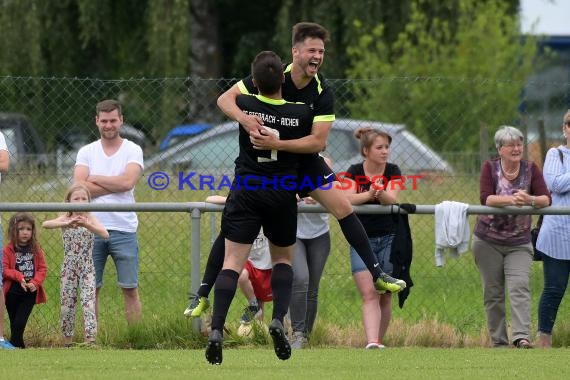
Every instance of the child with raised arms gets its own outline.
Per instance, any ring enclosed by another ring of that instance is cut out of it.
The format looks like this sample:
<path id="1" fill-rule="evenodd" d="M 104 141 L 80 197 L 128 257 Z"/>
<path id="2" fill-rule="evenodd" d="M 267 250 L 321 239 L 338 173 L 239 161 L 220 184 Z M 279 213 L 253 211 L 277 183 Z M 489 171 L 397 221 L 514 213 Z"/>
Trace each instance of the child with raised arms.
<path id="1" fill-rule="evenodd" d="M 86 344 L 91 345 L 95 343 L 97 328 L 95 301 L 95 269 L 92 256 L 95 233 L 105 239 L 110 236 L 102 224 L 90 212 L 67 212 L 54 219 L 48 220 L 41 225 L 45 228 L 50 229 L 61 228 L 64 248 L 64 257 L 61 272 L 61 288 L 60 292 L 61 306 L 61 326 L 63 334 L 63 342 L 66 347 L 71 347 L 75 324 L 75 310 L 77 302 L 77 294 L 79 290 L 83 311 L 84 327 L 84 340 Z M 89 190 L 82 184 L 74 184 L 68 190 L 65 196 L 65 203 L 91 203 L 91 196 Z"/>

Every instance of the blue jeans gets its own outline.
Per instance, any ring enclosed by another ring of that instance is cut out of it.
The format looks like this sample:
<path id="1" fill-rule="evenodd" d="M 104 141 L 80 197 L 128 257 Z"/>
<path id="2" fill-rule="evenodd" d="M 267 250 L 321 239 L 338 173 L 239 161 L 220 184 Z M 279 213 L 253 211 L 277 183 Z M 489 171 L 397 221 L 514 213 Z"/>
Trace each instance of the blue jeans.
<path id="1" fill-rule="evenodd" d="M 550 257 L 546 255 L 543 255 L 544 288 L 539 302 L 538 319 L 538 331 L 551 335 L 560 304 L 566 290 L 570 274 L 570 260 L 561 260 Z"/>
<path id="2" fill-rule="evenodd" d="M 373 252 L 376 257 L 381 269 L 387 274 L 391 275 L 393 271 L 393 265 L 390 261 L 391 250 L 392 242 L 394 238 L 395 234 L 385 235 L 386 236 L 368 238 Z M 350 257 L 352 274 L 359 272 L 368 270 L 365 264 L 353 247 L 351 245 L 350 250 Z"/>
<path id="3" fill-rule="evenodd" d="M 98 236 L 95 236 L 93 252 L 93 259 L 96 275 L 96 287 L 99 288 L 103 285 L 103 275 L 108 255 L 112 257 L 117 271 L 118 284 L 121 288 L 128 289 L 138 288 L 138 266 L 139 262 L 138 257 L 139 247 L 136 233 L 109 230 L 109 239 L 105 240 Z"/>

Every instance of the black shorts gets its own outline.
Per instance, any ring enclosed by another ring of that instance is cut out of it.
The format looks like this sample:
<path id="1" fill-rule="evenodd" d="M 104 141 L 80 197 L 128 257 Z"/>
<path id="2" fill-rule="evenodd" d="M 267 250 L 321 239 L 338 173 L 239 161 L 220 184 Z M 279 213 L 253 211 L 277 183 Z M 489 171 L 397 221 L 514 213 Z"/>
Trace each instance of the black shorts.
<path id="1" fill-rule="evenodd" d="M 333 182 L 336 178 L 335 172 L 328 166 L 323 157 L 317 154 L 306 154 L 301 157 L 298 174 L 297 183 L 298 194 L 302 198 L 308 196 L 310 192 L 318 188 L 330 188 L 329 183 Z"/>
<path id="2" fill-rule="evenodd" d="M 230 241 L 242 244 L 252 244 L 258 236 L 261 227 L 263 227 L 264 234 L 272 244 L 281 247 L 292 246 L 296 241 L 297 219 L 297 207 L 295 191 L 288 191 L 268 188 L 264 190 L 233 189 L 226 201 L 222 216 L 221 227 L 222 235 Z"/>

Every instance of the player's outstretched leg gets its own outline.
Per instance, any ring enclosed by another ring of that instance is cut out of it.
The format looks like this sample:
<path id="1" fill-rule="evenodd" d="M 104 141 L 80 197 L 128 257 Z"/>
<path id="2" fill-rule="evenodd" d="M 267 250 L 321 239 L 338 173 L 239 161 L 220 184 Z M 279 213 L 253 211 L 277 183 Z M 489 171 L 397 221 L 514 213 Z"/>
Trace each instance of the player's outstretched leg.
<path id="1" fill-rule="evenodd" d="M 315 189 L 309 194 L 315 199 L 337 218 L 342 232 L 350 246 L 354 248 L 372 275 L 376 290 L 381 294 L 388 292 L 395 293 L 402 291 L 406 287 L 406 283 L 402 280 L 396 279 L 383 272 L 373 251 L 364 227 L 354 212 L 352 206 L 342 191 L 333 186 L 331 190 Z"/>
<path id="2" fill-rule="evenodd" d="M 206 311 L 210 306 L 208 298 L 199 296 L 194 294 L 190 297 L 190 301 L 189 305 L 184 312 L 185 317 L 200 317 L 204 311 Z"/>
<path id="3" fill-rule="evenodd" d="M 222 268 L 225 255 L 225 239 L 220 233 L 212 245 L 201 284 L 196 294 L 191 294 L 189 306 L 185 309 L 184 314 L 187 317 L 200 317 L 203 312 L 208 309 L 210 305 L 208 299 L 211 290 Z"/>
<path id="4" fill-rule="evenodd" d="M 378 293 L 382 294 L 388 292 L 393 293 L 397 293 L 405 289 L 407 285 L 404 280 L 396 279 L 382 271 L 374 284 L 374 285 Z"/>
<path id="5" fill-rule="evenodd" d="M 269 332 L 272 338 L 275 352 L 278 358 L 282 360 L 286 360 L 290 358 L 291 354 L 291 347 L 288 341 L 283 325 L 281 321 L 277 319 L 273 319 L 269 327 Z"/>
<path id="6" fill-rule="evenodd" d="M 223 338 L 222 334 L 220 330 L 212 330 L 210 333 L 207 345 L 205 354 L 206 358 L 210 364 L 216 365 L 220 365 L 222 362 L 222 350 Z"/>

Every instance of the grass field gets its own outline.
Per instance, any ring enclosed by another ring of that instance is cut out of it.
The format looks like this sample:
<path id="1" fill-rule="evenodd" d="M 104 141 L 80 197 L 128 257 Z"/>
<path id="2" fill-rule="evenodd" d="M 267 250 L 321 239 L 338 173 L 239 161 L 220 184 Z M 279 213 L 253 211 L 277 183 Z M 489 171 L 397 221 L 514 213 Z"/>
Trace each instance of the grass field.
<path id="1" fill-rule="evenodd" d="M 224 362 L 219 366 L 212 366 L 206 362 L 203 350 L 101 350 L 66 349 L 51 350 L 35 349 L 11 351 L 0 351 L 0 378 L 5 379 L 122 379 L 245 379 L 251 380 L 284 379 L 309 379 L 313 380 L 350 379 L 395 379 L 400 380 L 415 379 L 498 379 L 515 378 L 539 380 L 544 379 L 567 379 L 570 375 L 570 368 L 567 364 L 570 349 L 540 350 L 492 349 L 451 349 L 391 348 L 379 351 L 347 349 L 310 349 L 293 352 L 292 359 L 285 361 L 278 360 L 271 349 L 224 349 Z"/>
<path id="2" fill-rule="evenodd" d="M 140 292 L 143 305 L 143 318 L 140 328 L 128 330 L 124 319 L 122 299 L 115 285 L 115 272 L 112 263 L 108 263 L 101 296 L 101 308 L 98 341 L 107 348 L 182 349 L 201 347 L 203 342 L 190 332 L 192 324 L 182 317 L 190 289 L 190 234 L 191 220 L 187 213 L 153 213 L 139 213 L 140 271 Z M 410 217 L 414 244 L 414 260 L 412 266 L 412 277 L 415 284 L 403 310 L 394 305 L 393 320 L 386 341 L 390 346 L 463 347 L 476 347 L 488 344 L 482 300 L 481 282 L 471 254 L 467 253 L 458 259 L 448 259 L 444 268 L 436 268 L 434 262 L 434 218 L 430 215 L 414 215 Z M 312 342 L 317 346 L 360 347 L 364 344 L 360 312 L 360 299 L 350 273 L 347 244 L 335 220 L 331 219 L 332 248 L 321 283 L 319 298 L 319 313 Z M 48 295 L 48 303 L 34 308 L 26 333 L 27 342 L 33 347 L 59 346 L 60 342 L 59 323 L 59 269 L 62 259 L 62 245 L 59 231 L 40 231 L 40 238 L 48 259 L 48 277 L 45 284 Z M 436 204 L 444 200 L 453 200 L 474 204 L 478 203 L 478 179 L 466 176 L 421 183 L 417 191 L 403 192 L 401 201 L 419 204 Z M 60 202 L 66 185 L 59 184 L 43 190 L 38 190 L 48 179 L 31 177 L 21 178 L 7 176 L 2 183 L 2 202 Z M 143 177 L 137 188 L 137 201 L 142 202 L 178 202 L 203 201 L 209 191 L 151 191 Z M 211 242 L 211 229 L 217 229 L 220 213 L 205 213 L 201 221 L 201 271 L 204 267 Z M 570 306 L 566 297 L 559 312 L 554 343 L 558 346 L 570 346 L 570 324 L 565 322 L 570 314 Z M 532 313 L 533 323 L 532 332 L 536 330 L 536 309 L 542 286 L 541 264 L 535 263 L 531 278 L 533 305 Z M 239 292 L 230 310 L 228 321 L 229 329 L 235 329 L 245 303 Z M 37 212 L 38 221 L 54 217 L 54 213 Z M 77 340 L 81 341 L 81 317 L 78 313 Z M 5 223 L 9 213 L 3 213 Z M 212 216 L 217 219 L 213 223 L 209 222 Z M 28 178 L 36 181 L 29 184 Z M 475 219 L 472 215 L 471 227 Z"/>

